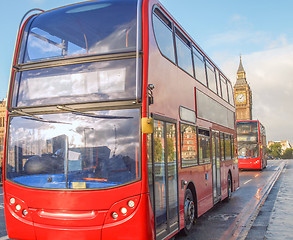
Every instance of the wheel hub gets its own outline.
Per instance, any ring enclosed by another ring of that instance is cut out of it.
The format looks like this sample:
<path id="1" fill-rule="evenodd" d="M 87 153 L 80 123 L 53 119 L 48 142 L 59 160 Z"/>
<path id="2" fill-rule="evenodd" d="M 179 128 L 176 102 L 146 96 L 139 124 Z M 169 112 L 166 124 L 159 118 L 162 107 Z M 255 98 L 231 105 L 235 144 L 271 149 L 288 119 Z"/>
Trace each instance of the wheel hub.
<path id="1" fill-rule="evenodd" d="M 195 212 L 194 202 L 189 200 L 188 198 L 187 201 L 185 203 L 185 216 L 188 218 L 186 219 L 190 221 L 188 222 L 192 222 L 194 220 L 194 216 Z"/>

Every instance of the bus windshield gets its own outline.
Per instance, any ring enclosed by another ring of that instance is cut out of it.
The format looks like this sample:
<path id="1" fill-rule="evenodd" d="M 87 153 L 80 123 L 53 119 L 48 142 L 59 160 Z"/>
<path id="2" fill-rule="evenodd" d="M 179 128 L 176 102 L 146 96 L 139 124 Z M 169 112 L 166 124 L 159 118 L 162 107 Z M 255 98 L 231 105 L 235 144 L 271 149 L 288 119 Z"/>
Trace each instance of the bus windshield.
<path id="1" fill-rule="evenodd" d="M 132 51 L 136 50 L 137 18 L 137 4 L 136 0 L 119 1 L 120 0 L 101 0 L 75 5 L 65 7 L 51 11 L 46 12 L 35 17 L 31 21 L 27 26 L 24 40 L 23 40 L 19 63 L 25 63 L 73 56 L 95 54 L 102 54 L 118 52 Z"/>
<path id="2" fill-rule="evenodd" d="M 137 58 L 137 0 L 120 1 L 116 0 L 102 0 L 73 5 L 47 12 L 33 17 L 27 24 L 23 35 L 19 57 L 19 70 L 15 76 L 13 99 L 13 107 L 27 107 L 77 103 L 125 100 L 133 100 L 141 97 L 140 85 L 137 73 L 140 62 Z"/>
<path id="3" fill-rule="evenodd" d="M 55 189 L 96 189 L 112 187 L 134 181 L 140 178 L 139 145 L 139 119 L 140 113 L 139 109 L 127 109 L 125 110 L 117 110 L 82 112 L 77 111 L 66 113 L 12 117 L 10 121 L 10 128 L 8 144 L 7 179 L 25 186 L 40 188 Z"/>
<path id="4" fill-rule="evenodd" d="M 254 158 L 259 157 L 259 146 L 258 127 L 257 122 L 237 122 L 237 132 L 238 152 L 238 157 L 246 159 L 247 158 Z"/>

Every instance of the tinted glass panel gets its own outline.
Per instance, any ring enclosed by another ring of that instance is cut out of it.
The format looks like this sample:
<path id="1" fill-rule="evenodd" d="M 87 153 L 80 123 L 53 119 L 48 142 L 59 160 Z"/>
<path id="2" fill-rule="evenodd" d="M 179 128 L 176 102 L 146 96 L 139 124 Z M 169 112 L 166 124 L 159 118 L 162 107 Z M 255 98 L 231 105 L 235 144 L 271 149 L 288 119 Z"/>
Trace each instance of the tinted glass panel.
<path id="1" fill-rule="evenodd" d="M 29 29 L 26 29 L 27 33 L 27 44 L 26 39 L 22 46 L 22 52 L 20 62 L 30 62 L 38 60 L 45 60 L 55 58 L 61 58 L 74 55 L 100 54 L 125 51 L 134 51 L 136 48 L 137 16 L 137 4 L 135 0 L 118 1 L 114 0 L 100 0 L 66 7 L 44 13 L 34 18 L 30 24 L 28 24 Z"/>
<path id="2" fill-rule="evenodd" d="M 234 99 L 233 90 L 232 86 L 230 82 L 227 82 L 228 89 L 229 103 L 234 106 Z"/>
<path id="3" fill-rule="evenodd" d="M 176 42 L 177 54 L 178 66 L 180 67 L 191 75 L 193 76 L 193 72 L 192 59 L 191 50 L 189 46 L 187 46 L 185 42 L 183 42 L 181 38 L 179 38 L 176 34 Z"/>
<path id="4" fill-rule="evenodd" d="M 153 23 L 154 31 L 157 43 L 160 50 L 162 54 L 173 62 L 175 62 L 174 43 L 173 38 L 173 34 L 171 29 L 160 19 L 154 14 L 153 15 Z"/>
<path id="5" fill-rule="evenodd" d="M 217 87 L 215 74 L 215 70 L 214 68 L 210 63 L 206 62 L 207 70 L 208 85 L 211 90 L 216 93 L 217 93 Z"/>
<path id="6" fill-rule="evenodd" d="M 259 155 L 259 144 L 258 131 L 258 127 L 257 122 L 237 122 L 237 136 L 238 154 L 238 158 L 243 158 L 243 159 L 247 158 L 251 158 L 258 157 Z"/>
<path id="7" fill-rule="evenodd" d="M 218 95 L 221 96 L 221 89 L 220 85 L 219 72 L 216 68 L 215 70 L 216 76 L 217 90 Z"/>
<path id="8" fill-rule="evenodd" d="M 231 136 L 229 135 L 225 135 L 225 160 L 229 160 L 232 159 L 232 145 Z"/>
<path id="9" fill-rule="evenodd" d="M 194 47 L 193 49 L 193 55 L 195 71 L 195 75 L 196 79 L 205 85 L 207 85 L 206 80 L 205 64 L 204 61 L 203 57 Z"/>
<path id="10" fill-rule="evenodd" d="M 16 106 L 29 106 L 55 104 L 74 103 L 81 102 L 104 101 L 130 99 L 134 99 L 136 92 L 135 59 L 129 59 L 127 60 L 122 60 L 99 62 L 65 66 L 33 70 L 21 72 L 18 73 L 15 90 L 15 102 Z"/>
<path id="11" fill-rule="evenodd" d="M 165 153 L 165 126 L 164 122 L 160 121 L 155 121 L 154 124 L 153 148 L 154 154 L 153 152 L 154 160 L 153 158 L 154 164 L 155 186 L 155 196 L 159 196 L 155 198 L 155 203 L 156 227 L 157 227 L 156 231 L 159 232 L 166 227 L 167 216 L 166 212 L 167 204 L 166 200 L 167 190 L 165 187 L 166 185 L 165 183 L 167 178 L 165 168 L 166 170 Z"/>
<path id="12" fill-rule="evenodd" d="M 189 125 L 185 124 L 181 124 L 180 129 L 181 127 L 181 163 L 182 167 L 186 167 L 190 166 L 197 165 L 197 138 L 196 127 L 194 126 Z"/>
<path id="13" fill-rule="evenodd" d="M 225 140 L 224 142 L 225 138 L 224 140 L 224 135 L 222 132 L 220 135 L 221 149 L 221 160 L 224 161 L 225 159 Z"/>
<path id="14" fill-rule="evenodd" d="M 224 78 L 220 75 L 221 84 L 222 94 L 222 98 L 227 101 L 228 101 L 228 97 L 227 86 L 226 79 Z"/>
<path id="15" fill-rule="evenodd" d="M 176 129 L 175 124 L 170 123 L 166 123 L 166 127 L 167 147 L 167 152 L 168 174 L 168 186 L 169 208 L 169 217 L 171 224 L 178 221 L 177 212 L 178 214 L 178 209 L 177 188 L 177 166 L 176 137 Z"/>
<path id="16" fill-rule="evenodd" d="M 107 188 L 127 183 L 136 180 L 140 178 L 139 145 L 139 120 L 140 112 L 137 108 L 130 110 L 116 110 L 92 112 L 39 115 L 40 119 L 29 117 L 15 117 L 11 119 L 8 145 L 7 178 L 15 182 L 31 187 L 55 189 L 71 189 L 80 188 L 84 189 L 97 188 Z"/>
<path id="17" fill-rule="evenodd" d="M 197 90 L 196 92 L 197 104 L 197 117 L 202 118 L 203 118 L 212 122 L 234 129 L 235 121 L 234 112 L 228 109 L 210 97 L 201 92 L 201 91 Z"/>
<path id="18" fill-rule="evenodd" d="M 210 163 L 211 161 L 210 157 L 211 157 L 210 139 L 209 132 L 210 131 L 204 130 L 199 129 L 198 142 L 198 148 L 199 160 L 199 164 L 201 164 Z"/>

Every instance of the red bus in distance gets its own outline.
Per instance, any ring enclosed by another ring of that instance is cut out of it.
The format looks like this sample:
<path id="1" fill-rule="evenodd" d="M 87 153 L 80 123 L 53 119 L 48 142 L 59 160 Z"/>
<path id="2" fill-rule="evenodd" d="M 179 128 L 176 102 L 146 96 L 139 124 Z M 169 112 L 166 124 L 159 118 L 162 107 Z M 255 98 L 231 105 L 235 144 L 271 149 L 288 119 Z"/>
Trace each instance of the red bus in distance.
<path id="1" fill-rule="evenodd" d="M 235 110 L 231 83 L 212 61 L 157 0 L 101 0 L 80 3 L 30 15 L 21 26 L 17 41 L 10 82 L 7 110 L 3 183 L 6 224 L 9 237 L 13 239 L 135 239 L 140 240 L 169 239 L 180 231 L 189 234 L 196 219 L 220 201 L 230 199 L 232 194 L 239 186 L 239 178 L 235 144 L 236 137 Z"/>
<path id="2" fill-rule="evenodd" d="M 267 165 L 266 144 L 266 136 L 265 127 L 257 120 L 244 120 L 246 121 L 238 120 L 237 123 L 237 134 L 238 156 L 238 163 L 239 169 L 251 169 L 260 170 L 264 169 Z"/>

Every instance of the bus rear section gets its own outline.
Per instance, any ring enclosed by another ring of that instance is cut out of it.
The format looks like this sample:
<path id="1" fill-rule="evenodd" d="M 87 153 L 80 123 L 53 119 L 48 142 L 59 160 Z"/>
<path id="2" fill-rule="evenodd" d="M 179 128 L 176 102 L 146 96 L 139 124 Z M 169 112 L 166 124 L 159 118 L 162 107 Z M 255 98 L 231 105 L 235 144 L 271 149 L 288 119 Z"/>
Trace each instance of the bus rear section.
<path id="1" fill-rule="evenodd" d="M 239 169 L 248 169 L 261 170 L 266 167 L 267 163 L 266 154 L 266 138 L 265 129 L 261 123 L 257 120 L 248 120 L 246 121 L 237 121 L 237 134 L 238 156 L 238 163 Z"/>

